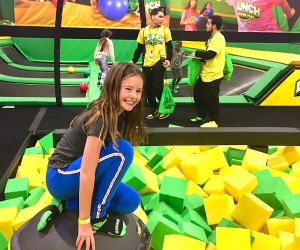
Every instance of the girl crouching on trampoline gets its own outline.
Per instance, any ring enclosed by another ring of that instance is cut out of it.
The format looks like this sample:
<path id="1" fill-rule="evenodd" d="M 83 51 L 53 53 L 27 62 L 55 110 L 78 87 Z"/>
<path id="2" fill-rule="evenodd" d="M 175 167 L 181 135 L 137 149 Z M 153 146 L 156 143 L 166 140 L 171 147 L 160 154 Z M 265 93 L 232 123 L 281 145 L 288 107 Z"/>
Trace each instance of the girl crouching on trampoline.
<path id="1" fill-rule="evenodd" d="M 78 228 L 78 236 L 75 244 L 80 250 L 85 241 L 86 249 L 95 249 L 94 232 L 98 231 L 117 236 L 123 236 L 126 231 L 126 223 L 116 216 L 109 216 L 110 213 L 127 214 L 132 213 L 140 205 L 140 198 L 139 193 L 121 181 L 132 162 L 134 153 L 133 146 L 144 142 L 146 135 L 143 124 L 143 116 L 141 99 L 144 80 L 142 73 L 138 67 L 130 63 L 118 63 L 111 68 L 106 79 L 101 96 L 89 104 L 88 108 L 74 119 L 56 147 L 55 151 L 49 159 L 46 180 L 48 189 L 54 198 L 50 209 L 43 214 L 38 225 L 39 231 L 46 227 L 47 223 L 63 211 L 61 200 L 66 202 L 66 209 L 79 209 Z"/>

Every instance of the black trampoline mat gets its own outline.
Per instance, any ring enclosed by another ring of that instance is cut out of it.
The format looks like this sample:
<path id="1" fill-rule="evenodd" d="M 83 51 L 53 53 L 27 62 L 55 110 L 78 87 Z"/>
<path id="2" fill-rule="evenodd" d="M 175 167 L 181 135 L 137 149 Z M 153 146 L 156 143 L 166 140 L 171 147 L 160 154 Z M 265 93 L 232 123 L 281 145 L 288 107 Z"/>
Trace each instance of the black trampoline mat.
<path id="1" fill-rule="evenodd" d="M 222 81 L 220 87 L 220 96 L 240 95 L 244 93 L 257 81 L 261 78 L 264 73 L 264 72 L 261 71 L 253 68 L 245 67 L 238 65 L 234 65 L 234 72 L 230 80 L 231 81 Z M 193 87 L 192 87 L 187 84 L 181 84 L 178 93 L 174 94 L 174 97 L 193 97 Z"/>
<path id="2" fill-rule="evenodd" d="M 3 51 L 9 59 L 13 62 L 17 64 L 28 66 L 47 67 L 54 67 L 54 63 L 38 62 L 30 61 L 17 50 L 19 49 L 17 49 L 12 46 L 1 47 Z M 88 67 L 88 64 L 76 63 L 68 63 L 70 64 L 65 63 L 61 63 L 60 66 L 63 67 L 67 67 L 71 66 L 78 67 Z"/>
<path id="3" fill-rule="evenodd" d="M 78 211 L 65 211 L 53 221 L 49 222 L 49 224 L 41 233 L 36 230 L 38 222 L 44 209 L 21 227 L 13 236 L 11 240 L 11 250 L 30 250 L 34 249 L 51 250 L 65 250 L 76 249 L 75 245 L 78 229 Z M 150 234 L 143 222 L 134 215 L 130 214 L 128 215 L 122 215 L 122 219 L 127 222 L 126 233 L 123 237 L 119 237 L 111 236 L 98 232 L 94 236 L 97 249 L 108 250 L 136 250 L 134 249 L 142 250 L 146 250 L 150 243 Z"/>
<path id="4" fill-rule="evenodd" d="M 55 97 L 55 87 L 54 85 L 46 84 L 27 84 L 15 83 L 0 81 L 0 96 L 5 97 Z M 63 97 L 86 97 L 86 93 L 80 91 L 79 86 L 77 85 L 61 85 L 62 98 Z"/>
<path id="5" fill-rule="evenodd" d="M 54 72 L 31 71 L 27 70 L 19 69 L 11 66 L 4 62 L 2 58 L 0 60 L 0 74 L 2 74 L 8 76 L 21 77 L 40 78 L 54 78 Z M 76 73 L 61 73 L 61 78 L 74 78 L 72 79 L 79 78 L 84 78 L 83 74 L 79 72 L 74 72 Z"/>

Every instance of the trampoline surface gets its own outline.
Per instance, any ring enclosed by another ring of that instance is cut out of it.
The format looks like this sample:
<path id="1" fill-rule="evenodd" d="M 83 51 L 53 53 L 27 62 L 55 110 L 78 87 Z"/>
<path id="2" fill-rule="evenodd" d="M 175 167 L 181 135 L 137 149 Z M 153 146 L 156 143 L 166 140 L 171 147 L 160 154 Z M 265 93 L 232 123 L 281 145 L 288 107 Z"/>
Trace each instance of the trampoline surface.
<path id="1" fill-rule="evenodd" d="M 36 83 L 34 84 L 12 83 L 8 82 L 0 81 L 0 93 L 1 97 L 55 97 L 55 87 L 54 85 L 46 84 L 40 84 Z M 79 86 L 77 85 L 61 85 L 61 89 L 62 97 L 86 97 L 86 93 L 80 91 Z"/>
<path id="2" fill-rule="evenodd" d="M 24 70 L 13 67 L 4 62 L 1 57 L 0 62 L 0 74 L 2 74 L 8 76 L 21 77 L 40 78 L 54 78 L 54 72 L 50 72 L 32 71 Z M 79 73 L 74 72 L 76 73 L 61 73 L 61 78 L 73 78 L 71 79 L 80 78 L 84 78 L 82 73 L 78 72 Z"/>
<path id="3" fill-rule="evenodd" d="M 2 47 L 2 49 L 6 56 L 13 62 L 17 64 L 29 66 L 50 67 L 53 67 L 54 65 L 53 63 L 39 62 L 30 61 L 20 53 L 17 49 L 12 46 L 4 46 L 6 47 Z M 71 66 L 80 67 L 86 67 L 88 66 L 88 62 L 87 64 L 77 63 L 60 63 L 61 67 L 67 67 Z"/>

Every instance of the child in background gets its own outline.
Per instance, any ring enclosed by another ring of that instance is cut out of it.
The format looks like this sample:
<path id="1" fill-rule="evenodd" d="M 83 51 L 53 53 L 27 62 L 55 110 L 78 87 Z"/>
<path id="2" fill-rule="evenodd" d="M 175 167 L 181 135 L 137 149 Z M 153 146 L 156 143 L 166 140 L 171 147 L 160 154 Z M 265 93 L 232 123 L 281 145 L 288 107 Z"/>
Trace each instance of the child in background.
<path id="1" fill-rule="evenodd" d="M 126 224 L 118 214 L 129 214 L 136 210 L 140 203 L 140 197 L 137 191 L 121 181 L 132 162 L 134 154 L 133 145 L 138 145 L 144 141 L 146 135 L 143 123 L 143 114 L 141 102 L 144 78 L 140 69 L 135 64 L 122 62 L 113 66 L 110 70 L 105 81 L 100 97 L 90 103 L 86 110 L 74 118 L 66 132 L 58 143 L 54 152 L 49 159 L 46 177 L 47 188 L 54 198 L 49 209 L 42 216 L 38 224 L 38 231 L 43 230 L 49 222 L 62 212 L 62 201 L 66 201 L 66 209 L 78 210 L 78 236 L 76 242 L 77 249 L 81 249 L 85 242 L 85 249 L 95 249 L 94 231 L 100 232 L 120 237 L 126 233 Z M 110 216 L 110 213 L 116 213 L 116 216 Z"/>
<path id="2" fill-rule="evenodd" d="M 173 76 L 172 87 L 172 91 L 174 94 L 179 92 L 178 91 L 177 89 L 180 87 L 178 85 L 180 81 L 182 78 L 182 64 L 184 52 L 181 50 L 182 44 L 182 42 L 180 41 L 176 41 L 176 42 L 173 49 L 173 56 L 171 62 L 171 68 Z"/>
<path id="3" fill-rule="evenodd" d="M 94 55 L 94 60 L 95 64 L 99 66 L 98 82 L 97 84 L 102 88 L 106 77 L 108 72 L 108 68 L 107 57 L 110 57 L 113 65 L 115 62 L 114 51 L 114 47 L 112 42 L 110 39 L 111 35 L 112 37 L 112 32 L 108 29 L 104 29 L 101 33 L 101 38 L 98 43 L 95 50 Z"/>
<path id="4" fill-rule="evenodd" d="M 185 31 L 197 31 L 196 23 L 196 19 L 195 19 L 199 14 L 199 12 L 197 10 L 197 0 L 189 0 L 185 5 L 180 22 L 180 25 L 184 25 L 185 27 Z"/>

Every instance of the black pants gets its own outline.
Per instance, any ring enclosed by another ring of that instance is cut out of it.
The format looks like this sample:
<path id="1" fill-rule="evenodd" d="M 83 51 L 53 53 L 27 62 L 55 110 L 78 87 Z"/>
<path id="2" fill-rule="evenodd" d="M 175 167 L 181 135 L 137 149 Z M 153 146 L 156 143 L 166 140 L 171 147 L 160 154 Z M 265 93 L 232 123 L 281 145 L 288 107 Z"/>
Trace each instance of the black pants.
<path id="1" fill-rule="evenodd" d="M 153 109 L 158 107 L 158 105 L 156 99 L 160 101 L 163 90 L 164 84 L 164 79 L 165 67 L 163 67 L 162 62 L 160 61 L 159 60 L 156 64 L 150 67 L 143 67 L 143 72 L 145 79 L 144 89 L 146 98 L 146 101 Z"/>
<path id="2" fill-rule="evenodd" d="M 201 78 L 202 77 L 199 77 L 194 87 L 194 91 L 193 95 L 197 114 L 198 116 L 207 120 L 208 121 L 215 121 L 218 125 L 219 123 L 219 99 L 220 85 L 222 78 L 214 80 L 215 81 L 209 82 L 203 82 Z"/>

